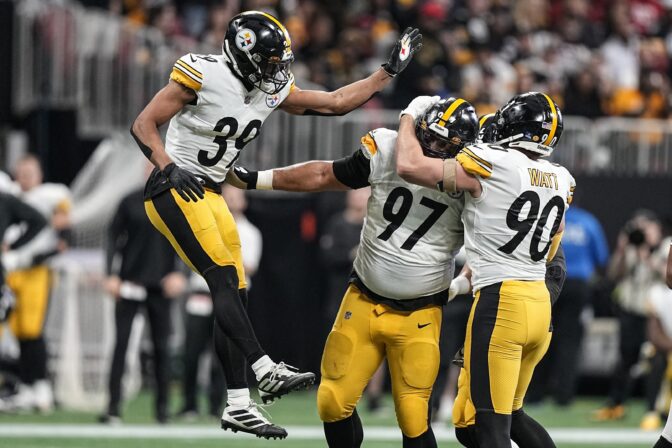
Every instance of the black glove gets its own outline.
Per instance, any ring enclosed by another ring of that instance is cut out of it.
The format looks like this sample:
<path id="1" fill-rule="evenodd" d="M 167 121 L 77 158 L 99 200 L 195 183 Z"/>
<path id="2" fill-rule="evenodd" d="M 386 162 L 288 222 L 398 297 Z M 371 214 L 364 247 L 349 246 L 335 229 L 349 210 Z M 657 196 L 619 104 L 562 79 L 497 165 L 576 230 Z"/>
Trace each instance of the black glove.
<path id="1" fill-rule="evenodd" d="M 382 65 L 382 67 L 389 76 L 394 77 L 405 69 L 410 62 L 414 54 L 422 48 L 422 36 L 417 28 L 408 27 L 394 46 L 388 62 Z"/>
<path id="2" fill-rule="evenodd" d="M 10 289 L 6 286 L 0 286 L 0 323 L 7 321 L 8 318 L 15 306 L 16 301 L 14 295 Z"/>
<path id="3" fill-rule="evenodd" d="M 199 180 L 196 176 L 172 163 L 170 163 L 164 168 L 162 172 L 172 186 L 182 198 L 188 203 L 191 199 L 195 202 L 204 197 L 204 189 Z"/>
<path id="4" fill-rule="evenodd" d="M 253 190 L 257 188 L 258 171 L 252 171 L 238 165 L 234 165 L 234 167 L 228 171 L 225 182 L 237 188 L 247 190 Z"/>

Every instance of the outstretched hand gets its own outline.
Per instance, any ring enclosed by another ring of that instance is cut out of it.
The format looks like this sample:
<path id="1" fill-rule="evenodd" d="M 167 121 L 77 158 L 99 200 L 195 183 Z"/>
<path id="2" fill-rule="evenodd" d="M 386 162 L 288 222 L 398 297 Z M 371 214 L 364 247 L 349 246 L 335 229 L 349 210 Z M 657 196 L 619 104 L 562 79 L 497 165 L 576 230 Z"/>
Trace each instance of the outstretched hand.
<path id="1" fill-rule="evenodd" d="M 402 72 L 408 65 L 412 59 L 413 55 L 422 48 L 422 34 L 420 34 L 419 29 L 408 27 L 403 33 L 401 37 L 394 46 L 389 59 L 382 67 L 389 76 L 393 77 Z"/>

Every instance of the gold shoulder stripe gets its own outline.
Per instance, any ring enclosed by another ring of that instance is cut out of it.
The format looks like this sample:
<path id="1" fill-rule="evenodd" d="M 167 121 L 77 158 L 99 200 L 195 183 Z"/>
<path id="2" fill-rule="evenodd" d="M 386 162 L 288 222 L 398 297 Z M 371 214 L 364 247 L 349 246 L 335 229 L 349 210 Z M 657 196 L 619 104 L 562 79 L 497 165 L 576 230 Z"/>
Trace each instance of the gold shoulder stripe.
<path id="1" fill-rule="evenodd" d="M 468 148 L 466 147 L 461 150 L 464 152 L 468 155 L 473 159 L 478 162 L 485 167 L 490 170 L 492 170 L 492 164 L 484 159 L 480 157 Z"/>
<path id="2" fill-rule="evenodd" d="M 554 103 L 552 99 L 547 95 L 543 94 L 547 100 L 550 106 L 552 113 L 553 119 L 552 117 L 552 122 L 551 129 L 546 140 L 542 144 L 546 145 L 551 143 L 555 135 L 558 123 L 558 114 Z"/>
<path id="3" fill-rule="evenodd" d="M 198 78 L 202 80 L 203 77 L 201 73 L 193 68 L 188 64 L 185 62 L 181 60 L 177 60 L 176 64 L 182 67 Z"/>
<path id="4" fill-rule="evenodd" d="M 367 133 L 366 135 L 361 138 L 361 142 L 364 147 L 366 147 L 369 152 L 372 156 L 376 154 L 378 150 L 377 145 L 374 139 L 371 134 L 372 133 Z"/>
<path id="5" fill-rule="evenodd" d="M 450 117 L 456 110 L 461 104 L 465 103 L 465 99 L 458 98 L 446 109 L 440 119 L 440 125 L 444 126 L 447 121 Z"/>
<path id="6" fill-rule="evenodd" d="M 457 162 L 461 165 L 466 172 L 473 175 L 477 175 L 482 178 L 487 179 L 491 176 L 491 172 L 485 168 L 467 154 L 461 151 L 456 158 Z"/>
<path id="7" fill-rule="evenodd" d="M 193 81 L 199 83 L 197 84 L 202 84 L 202 80 L 183 68 L 179 65 L 175 64 L 177 65 L 174 65 L 173 70 L 179 71 L 183 73 L 186 76 L 192 79 Z"/>
<path id="8" fill-rule="evenodd" d="M 192 78 L 188 76 L 182 71 L 174 67 L 170 75 L 170 79 L 171 79 L 180 84 L 195 91 L 200 91 L 202 84 L 196 81 Z"/>

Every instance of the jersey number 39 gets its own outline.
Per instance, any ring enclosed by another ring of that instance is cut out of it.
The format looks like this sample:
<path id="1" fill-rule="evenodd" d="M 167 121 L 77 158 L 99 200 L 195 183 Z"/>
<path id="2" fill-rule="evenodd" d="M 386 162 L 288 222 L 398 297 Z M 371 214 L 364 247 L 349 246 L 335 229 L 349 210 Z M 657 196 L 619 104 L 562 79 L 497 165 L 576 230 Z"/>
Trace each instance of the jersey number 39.
<path id="1" fill-rule="evenodd" d="M 563 199 L 559 196 L 554 196 L 545 206 L 539 216 L 540 202 L 540 197 L 535 191 L 525 191 L 515 200 L 509 209 L 506 218 L 507 226 L 518 233 L 506 244 L 497 249 L 507 254 L 512 254 L 534 227 L 534 232 L 530 243 L 529 252 L 531 259 L 536 262 L 542 260 L 546 255 L 550 248 L 551 243 L 550 239 L 554 236 L 558 229 L 562 220 L 565 209 L 565 205 Z M 540 250 L 539 246 L 544 228 L 547 224 L 550 213 L 555 208 L 557 208 L 557 214 L 553 223 L 548 243 Z M 528 202 L 530 206 L 527 216 L 522 221 L 520 215 L 523 208 Z"/>
<path id="2" fill-rule="evenodd" d="M 213 130 L 215 132 L 222 133 L 226 127 L 227 129 L 224 135 L 217 135 L 213 141 L 220 146 L 217 152 L 211 159 L 207 150 L 203 150 L 199 151 L 198 156 L 198 160 L 200 164 L 207 167 L 211 167 L 217 164 L 224 156 L 227 150 L 228 144 L 228 139 L 237 133 L 239 125 L 238 121 L 232 117 L 225 117 L 218 121 Z M 234 141 L 235 149 L 242 150 L 246 144 L 258 136 L 262 123 L 260 120 L 256 119 L 249 122 L 238 138 Z M 227 164 L 226 168 L 230 168 L 240 156 L 240 152 Z"/>

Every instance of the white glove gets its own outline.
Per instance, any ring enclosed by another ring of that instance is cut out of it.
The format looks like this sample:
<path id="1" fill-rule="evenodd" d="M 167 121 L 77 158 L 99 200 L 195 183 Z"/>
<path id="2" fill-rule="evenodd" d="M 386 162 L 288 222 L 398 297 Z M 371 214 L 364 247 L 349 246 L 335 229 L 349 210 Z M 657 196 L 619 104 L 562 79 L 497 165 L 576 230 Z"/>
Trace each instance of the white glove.
<path id="1" fill-rule="evenodd" d="M 471 288 L 471 284 L 469 279 L 463 275 L 460 275 L 453 279 L 450 285 L 449 290 L 448 300 L 449 302 L 454 299 L 457 295 L 466 294 Z"/>
<path id="2" fill-rule="evenodd" d="M 427 110 L 441 99 L 440 96 L 419 96 L 414 98 L 408 106 L 400 112 L 399 119 L 405 114 L 411 116 L 416 122 Z"/>

